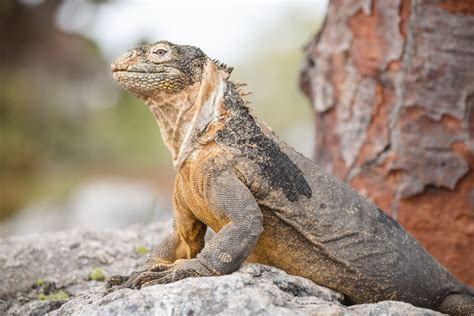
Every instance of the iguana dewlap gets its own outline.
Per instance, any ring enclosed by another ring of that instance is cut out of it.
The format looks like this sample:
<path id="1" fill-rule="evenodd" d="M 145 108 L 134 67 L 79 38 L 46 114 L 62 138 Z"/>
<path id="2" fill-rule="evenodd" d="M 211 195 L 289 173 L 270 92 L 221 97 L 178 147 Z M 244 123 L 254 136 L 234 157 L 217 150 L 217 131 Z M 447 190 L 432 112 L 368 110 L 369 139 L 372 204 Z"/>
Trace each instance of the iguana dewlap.
<path id="1" fill-rule="evenodd" d="M 275 266 L 291 274 L 302 276 L 344 294 L 348 303 L 369 303 L 385 300 L 400 300 L 419 306 L 455 314 L 474 313 L 474 291 L 456 279 L 423 249 L 421 245 L 392 219 L 365 198 L 281 141 L 274 133 L 250 113 L 238 85 L 229 80 L 231 69 L 224 65 L 207 57 L 199 48 L 161 41 L 156 43 L 142 45 L 132 49 L 112 64 L 113 75 L 121 86 L 143 100 L 150 107 L 159 125 L 165 143 L 171 152 L 177 173 L 173 195 L 174 209 L 174 231 L 155 250 L 146 269 L 127 276 L 116 276 L 109 279 L 107 285 L 109 289 L 126 286 L 134 288 L 176 281 L 191 276 L 208 276 L 228 274 L 237 270 L 243 262 L 254 262 Z M 204 238 L 208 226 L 216 233 L 206 245 Z"/>

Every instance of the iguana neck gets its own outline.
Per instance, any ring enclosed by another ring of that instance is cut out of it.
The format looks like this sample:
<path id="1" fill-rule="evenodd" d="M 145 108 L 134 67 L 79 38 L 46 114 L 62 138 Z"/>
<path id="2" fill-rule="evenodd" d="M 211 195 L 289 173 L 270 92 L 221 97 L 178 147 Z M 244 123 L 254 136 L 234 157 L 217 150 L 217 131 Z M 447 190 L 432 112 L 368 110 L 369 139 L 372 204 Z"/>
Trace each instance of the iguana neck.
<path id="1" fill-rule="evenodd" d="M 198 145 L 198 136 L 211 122 L 218 122 L 223 110 L 223 98 L 226 85 L 225 78 L 212 61 L 208 61 L 205 67 L 204 73 L 201 81 L 191 86 L 180 93 L 172 96 L 147 100 L 146 102 L 153 113 L 159 125 L 162 137 L 167 147 L 171 152 L 174 166 L 177 171 L 189 156 Z"/>

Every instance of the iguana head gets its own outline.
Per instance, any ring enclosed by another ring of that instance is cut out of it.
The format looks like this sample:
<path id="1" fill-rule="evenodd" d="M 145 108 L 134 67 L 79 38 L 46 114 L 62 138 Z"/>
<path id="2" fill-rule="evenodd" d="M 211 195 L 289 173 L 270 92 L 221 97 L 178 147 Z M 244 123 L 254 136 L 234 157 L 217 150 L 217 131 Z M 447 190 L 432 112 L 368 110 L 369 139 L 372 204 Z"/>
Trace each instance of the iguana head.
<path id="1" fill-rule="evenodd" d="M 113 62 L 111 66 L 114 78 L 122 87 L 142 99 L 146 100 L 150 98 L 178 93 L 190 86 L 201 81 L 205 66 L 209 62 L 213 62 L 218 69 L 223 70 L 226 66 L 215 61 L 211 61 L 199 48 L 187 45 L 179 45 L 171 43 L 167 41 L 160 41 L 152 44 L 144 44 L 128 50 L 125 54 Z"/>
<path id="2" fill-rule="evenodd" d="M 125 89 L 145 101 L 153 113 L 159 125 L 164 142 L 171 151 L 175 167 L 179 168 L 181 164 L 202 141 L 203 136 L 210 138 L 219 130 L 215 127 L 224 116 L 223 99 L 226 83 L 232 69 L 221 63 L 207 57 L 199 48 L 186 45 L 178 45 L 165 41 L 160 41 L 153 44 L 144 44 L 131 49 L 112 63 L 113 78 Z M 204 133 L 209 129 L 213 133 Z"/>

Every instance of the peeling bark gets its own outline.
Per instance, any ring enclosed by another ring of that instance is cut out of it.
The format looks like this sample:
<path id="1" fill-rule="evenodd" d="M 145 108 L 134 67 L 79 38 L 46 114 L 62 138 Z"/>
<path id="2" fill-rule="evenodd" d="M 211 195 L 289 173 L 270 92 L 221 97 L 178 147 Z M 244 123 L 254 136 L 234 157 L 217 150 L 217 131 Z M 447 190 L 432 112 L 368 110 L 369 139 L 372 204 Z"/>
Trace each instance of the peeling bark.
<path id="1" fill-rule="evenodd" d="M 315 160 L 330 172 L 343 179 L 382 207 L 410 231 L 439 261 L 464 282 L 474 285 L 474 159 L 474 2 L 450 0 L 400 0 L 396 1 L 366 0 L 333 0 L 329 5 L 327 17 L 322 30 L 307 47 L 300 80 L 301 89 L 310 99 L 315 110 L 316 124 Z"/>

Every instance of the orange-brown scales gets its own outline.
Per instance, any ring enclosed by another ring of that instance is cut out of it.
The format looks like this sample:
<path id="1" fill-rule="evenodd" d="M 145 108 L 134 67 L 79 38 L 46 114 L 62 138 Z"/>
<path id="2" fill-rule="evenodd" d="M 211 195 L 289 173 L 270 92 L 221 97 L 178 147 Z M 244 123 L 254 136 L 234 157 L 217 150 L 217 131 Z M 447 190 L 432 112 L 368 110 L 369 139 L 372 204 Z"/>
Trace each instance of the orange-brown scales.
<path id="1" fill-rule="evenodd" d="M 152 44 L 146 44 L 132 49 L 112 64 L 113 75 L 120 85 L 144 101 L 150 108 L 159 124 L 164 141 L 170 150 L 177 173 L 173 197 L 174 205 L 174 232 L 158 246 L 151 257 L 145 270 L 136 272 L 129 276 L 113 276 L 106 282 L 109 290 L 121 287 L 140 288 L 144 286 L 173 282 L 187 277 L 220 275 L 234 272 L 245 262 L 255 262 L 275 266 L 292 274 L 302 276 L 344 294 L 348 303 L 369 303 L 385 300 L 400 300 L 419 306 L 455 314 L 474 313 L 474 291 L 456 279 L 427 253 L 420 244 L 392 219 L 362 196 L 281 141 L 272 131 L 250 113 L 238 84 L 229 80 L 231 68 L 207 57 L 199 48 L 162 41 Z M 206 245 L 204 238 L 208 226 L 216 233 Z"/>

